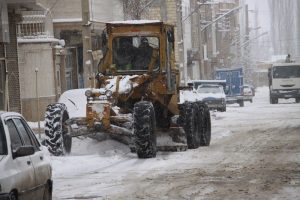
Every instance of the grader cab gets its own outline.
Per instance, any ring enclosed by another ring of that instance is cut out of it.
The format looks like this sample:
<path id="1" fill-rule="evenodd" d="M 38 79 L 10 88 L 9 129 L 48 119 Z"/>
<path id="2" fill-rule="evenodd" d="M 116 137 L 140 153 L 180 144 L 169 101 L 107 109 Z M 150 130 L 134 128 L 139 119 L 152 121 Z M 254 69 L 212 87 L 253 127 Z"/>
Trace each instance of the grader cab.
<path id="1" fill-rule="evenodd" d="M 72 137 L 89 134 L 104 133 L 129 145 L 132 151 L 136 152 L 139 158 L 148 158 L 155 157 L 158 150 L 165 150 L 178 151 L 196 148 L 209 145 L 211 133 L 210 113 L 206 105 L 201 102 L 179 102 L 179 72 L 175 65 L 175 54 L 174 49 L 175 43 L 174 26 L 157 21 L 126 21 L 120 22 L 108 23 L 106 27 L 107 38 L 103 38 L 105 49 L 103 58 L 99 65 L 99 71 L 96 77 L 97 83 L 95 88 L 86 90 L 85 94 L 87 99 L 85 118 L 69 118 L 66 106 L 60 103 L 51 104 L 47 107 L 45 123 L 46 144 L 50 152 L 55 155 L 62 155 L 71 151 L 71 145 Z M 167 135 L 172 141 L 167 144 L 161 144 L 160 138 Z"/>

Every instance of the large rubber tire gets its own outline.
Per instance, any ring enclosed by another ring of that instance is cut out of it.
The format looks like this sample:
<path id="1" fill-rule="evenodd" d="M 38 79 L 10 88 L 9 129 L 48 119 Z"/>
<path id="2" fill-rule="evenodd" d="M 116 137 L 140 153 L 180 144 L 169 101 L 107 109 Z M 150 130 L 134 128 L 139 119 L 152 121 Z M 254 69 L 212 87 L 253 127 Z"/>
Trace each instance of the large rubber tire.
<path id="1" fill-rule="evenodd" d="M 226 112 L 226 105 L 224 106 L 217 111 L 223 112 Z"/>
<path id="2" fill-rule="evenodd" d="M 140 101 L 142 102 L 138 102 L 134 105 L 133 120 L 133 124 L 134 142 L 137 154 L 139 158 L 151 158 L 156 157 L 156 150 L 157 152 L 156 143 L 156 133 L 155 135 L 156 124 L 154 108 L 151 102 L 145 101 Z"/>
<path id="3" fill-rule="evenodd" d="M 278 104 L 278 98 L 271 98 L 270 96 L 270 103 L 273 104 Z"/>
<path id="4" fill-rule="evenodd" d="M 199 147 L 200 145 L 200 138 L 198 132 L 198 107 L 196 103 L 186 102 L 183 107 L 182 112 L 182 118 L 181 122 L 186 135 L 187 141 L 187 145 L 189 149 L 195 149 Z"/>
<path id="5" fill-rule="evenodd" d="M 46 136 L 45 143 L 50 153 L 56 156 L 59 156 L 64 155 L 71 152 L 71 148 L 72 140 L 71 136 L 68 133 L 68 128 L 65 124 L 65 121 L 70 118 L 69 117 L 65 104 L 59 103 L 54 103 L 56 104 L 52 104 L 48 105 L 46 110 L 45 117 L 45 134 Z"/>
<path id="6" fill-rule="evenodd" d="M 210 145 L 211 137 L 211 121 L 209 109 L 207 105 L 202 103 L 198 103 L 198 113 L 199 117 L 198 128 L 200 139 L 200 146 L 208 146 Z"/>
<path id="7" fill-rule="evenodd" d="M 18 196 L 16 192 L 14 191 L 13 191 L 9 193 L 9 200 L 18 200 Z"/>
<path id="8" fill-rule="evenodd" d="M 238 103 L 240 107 L 244 107 L 244 100 L 239 100 Z"/>

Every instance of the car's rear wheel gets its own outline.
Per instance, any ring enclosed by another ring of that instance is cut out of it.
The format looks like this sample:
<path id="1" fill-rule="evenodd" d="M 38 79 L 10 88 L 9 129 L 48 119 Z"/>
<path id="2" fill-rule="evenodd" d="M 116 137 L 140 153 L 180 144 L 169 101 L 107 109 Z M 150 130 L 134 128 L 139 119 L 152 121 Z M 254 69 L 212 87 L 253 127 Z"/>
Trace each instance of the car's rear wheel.
<path id="1" fill-rule="evenodd" d="M 278 104 L 278 98 L 270 98 L 270 103 L 273 104 Z"/>
<path id="2" fill-rule="evenodd" d="M 13 191 L 9 193 L 9 199 L 12 200 L 18 200 L 18 197 L 17 192 Z"/>
<path id="3" fill-rule="evenodd" d="M 45 187 L 43 196 L 43 200 L 52 200 L 52 187 L 50 183 L 48 183 Z"/>
<path id="4" fill-rule="evenodd" d="M 244 107 L 244 100 L 239 100 L 238 103 L 240 107 Z"/>

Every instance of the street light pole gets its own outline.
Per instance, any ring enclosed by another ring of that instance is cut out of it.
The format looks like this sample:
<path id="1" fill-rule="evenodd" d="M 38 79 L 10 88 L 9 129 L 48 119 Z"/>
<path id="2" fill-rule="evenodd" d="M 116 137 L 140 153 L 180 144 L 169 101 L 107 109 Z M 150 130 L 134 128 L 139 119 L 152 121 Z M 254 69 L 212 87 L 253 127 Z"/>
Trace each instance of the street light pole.
<path id="1" fill-rule="evenodd" d="M 90 82 L 89 80 L 91 75 L 93 71 L 92 67 L 93 68 L 91 59 L 89 51 L 93 50 L 92 49 L 91 36 L 91 30 L 90 13 L 90 9 L 89 0 L 81 0 L 82 14 L 82 31 L 83 51 L 83 71 L 84 87 L 88 87 L 90 86 Z"/>
<path id="2" fill-rule="evenodd" d="M 37 113 L 38 129 L 39 139 L 41 139 L 40 123 L 40 114 L 39 109 L 40 111 L 39 101 L 38 86 L 38 68 L 35 68 L 36 80 L 36 91 L 37 107 Z"/>

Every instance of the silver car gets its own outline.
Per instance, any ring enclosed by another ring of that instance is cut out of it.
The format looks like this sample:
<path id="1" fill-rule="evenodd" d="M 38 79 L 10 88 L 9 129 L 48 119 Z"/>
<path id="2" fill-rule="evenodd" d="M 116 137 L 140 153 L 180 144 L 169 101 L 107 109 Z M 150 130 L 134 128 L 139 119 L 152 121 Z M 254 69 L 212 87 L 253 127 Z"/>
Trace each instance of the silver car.
<path id="1" fill-rule="evenodd" d="M 197 91 L 197 95 L 202 101 L 206 103 L 211 110 L 215 110 L 223 112 L 227 111 L 226 110 L 226 96 L 225 94 L 222 86 L 213 84 L 202 84 L 204 85 L 199 85 Z"/>
<path id="2" fill-rule="evenodd" d="M 52 169 L 48 158 L 44 153 L 43 147 L 42 147 L 32 131 L 22 116 L 19 113 L 5 112 L 0 111 L 0 200 L 5 199 L 16 199 L 20 200 L 25 199 L 31 200 L 52 199 Z"/>

